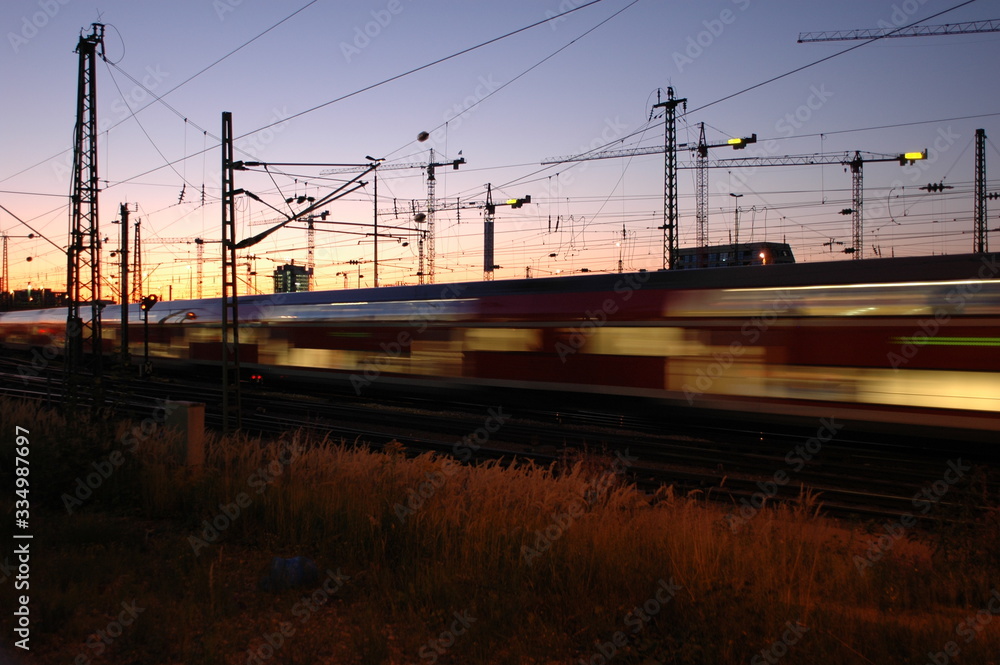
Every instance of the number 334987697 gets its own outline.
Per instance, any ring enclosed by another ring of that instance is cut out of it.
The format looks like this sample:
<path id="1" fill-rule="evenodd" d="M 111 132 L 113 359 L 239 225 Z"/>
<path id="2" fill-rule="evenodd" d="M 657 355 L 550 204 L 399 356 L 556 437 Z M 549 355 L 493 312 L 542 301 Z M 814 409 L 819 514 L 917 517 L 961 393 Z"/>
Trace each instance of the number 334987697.
<path id="1" fill-rule="evenodd" d="M 29 482 L 28 478 L 29 472 L 28 460 L 29 448 L 28 430 L 22 427 L 16 427 L 15 454 L 16 494 L 18 498 L 15 502 L 16 515 L 15 519 L 27 519 L 29 515 L 29 503 L 28 499 L 29 487 Z"/>

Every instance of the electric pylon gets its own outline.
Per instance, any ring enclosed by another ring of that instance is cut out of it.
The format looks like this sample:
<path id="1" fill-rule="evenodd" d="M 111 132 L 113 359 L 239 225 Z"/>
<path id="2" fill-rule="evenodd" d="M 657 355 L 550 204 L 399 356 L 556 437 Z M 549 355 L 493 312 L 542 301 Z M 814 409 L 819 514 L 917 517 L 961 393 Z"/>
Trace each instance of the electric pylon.
<path id="1" fill-rule="evenodd" d="M 77 106 L 74 145 L 73 180 L 70 231 L 67 254 L 67 301 L 68 305 L 65 350 L 67 381 L 67 403 L 73 408 L 80 392 L 80 376 L 85 366 L 84 339 L 89 337 L 92 361 L 89 368 L 94 376 L 96 400 L 101 400 L 102 349 L 100 287 L 100 251 L 101 240 L 99 231 L 98 200 L 99 189 L 97 148 L 98 136 L 96 86 L 96 62 L 99 48 L 103 56 L 104 25 L 94 22 L 91 35 L 80 37 L 76 51 L 79 55 Z M 86 332 L 81 311 L 88 303 L 91 308 L 88 336 Z"/>

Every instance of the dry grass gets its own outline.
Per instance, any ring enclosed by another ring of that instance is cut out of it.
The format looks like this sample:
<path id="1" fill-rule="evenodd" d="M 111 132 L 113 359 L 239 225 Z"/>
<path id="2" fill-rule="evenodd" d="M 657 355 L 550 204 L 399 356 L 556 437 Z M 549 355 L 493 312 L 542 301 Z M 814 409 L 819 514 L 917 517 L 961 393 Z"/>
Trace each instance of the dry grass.
<path id="1" fill-rule="evenodd" d="M 865 550 L 874 535 L 817 516 L 817 498 L 806 493 L 799 502 L 765 509 L 735 533 L 728 525 L 725 508 L 697 497 L 678 497 L 668 487 L 651 497 L 636 491 L 592 457 L 547 468 L 525 463 L 462 466 L 430 453 L 408 459 L 398 445 L 381 452 L 293 433 L 276 442 L 210 436 L 205 471 L 195 475 L 179 465 L 175 439 L 157 431 L 80 510 L 68 516 L 52 491 L 44 507 L 35 507 L 39 556 L 33 559 L 34 662 L 69 662 L 81 652 L 97 663 L 246 663 L 268 653 L 267 641 L 282 643 L 266 663 L 430 663 L 548 663 L 602 663 L 601 649 L 619 663 L 745 663 L 787 635 L 789 621 L 801 631 L 781 663 L 922 663 L 952 640 L 962 648 L 960 663 L 996 663 L 1000 647 L 1000 622 L 988 625 L 969 642 L 955 632 L 962 621 L 987 606 L 992 590 L 1000 587 L 996 550 L 983 552 L 987 533 L 971 530 L 947 548 L 931 548 L 925 539 L 900 539 L 880 561 L 860 573 L 851 557 Z M 273 594 L 257 591 L 257 581 L 271 557 L 300 555 L 316 558 L 322 571 L 339 569 L 349 577 L 327 603 L 301 604 L 315 587 Z M 19 424 L 32 427 L 32 454 L 39 460 L 57 460 L 70 427 L 53 415 L 9 404 L 1 410 L 4 432 Z M 85 643 L 133 597 L 146 610 L 100 656 Z M 218 536 L 197 549 L 190 542 L 243 494 L 249 500 Z M 443 654 L 427 645 L 453 626 L 457 614 L 475 619 Z M 32 482 L 67 487 L 67 465 L 55 464 L 55 476 L 33 457 Z M 114 448 L 117 436 L 84 445 L 78 436 L 78 456 L 92 455 L 75 473 Z M 669 602 L 655 601 L 657 590 L 674 585 Z M 626 639 L 624 647 L 613 647 L 616 630 Z M 648 602 L 645 616 L 633 612 Z M 0 454 L 6 470 L 9 451 Z"/>

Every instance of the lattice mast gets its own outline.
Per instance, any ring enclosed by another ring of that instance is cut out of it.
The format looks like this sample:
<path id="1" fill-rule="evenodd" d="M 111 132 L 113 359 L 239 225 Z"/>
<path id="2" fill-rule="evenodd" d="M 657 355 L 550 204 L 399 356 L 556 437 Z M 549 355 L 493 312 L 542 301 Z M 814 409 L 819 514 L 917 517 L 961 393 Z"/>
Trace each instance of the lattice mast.
<path id="1" fill-rule="evenodd" d="M 974 253 L 984 253 L 988 251 L 987 221 L 986 165 L 985 154 L 986 135 L 984 129 L 977 129 L 975 135 L 975 160 L 974 207 Z"/>
<path id="2" fill-rule="evenodd" d="M 671 269 L 678 252 L 677 215 L 677 153 L 676 130 L 676 109 L 678 105 L 683 105 L 686 111 L 686 98 L 675 98 L 673 88 L 667 87 L 667 101 L 658 101 L 652 109 L 664 108 L 664 152 L 665 156 L 664 179 L 664 220 L 662 228 L 664 232 L 663 251 L 663 269 Z"/>
<path id="3" fill-rule="evenodd" d="M 133 242 L 133 251 L 132 274 L 133 275 L 132 286 L 131 302 L 139 302 L 143 293 L 143 283 L 141 242 L 141 219 L 137 219 L 135 223 L 135 230 Z"/>
<path id="4" fill-rule="evenodd" d="M 128 367 L 130 363 L 129 348 L 129 320 L 128 316 L 129 292 L 129 259 L 128 238 L 129 216 L 130 212 L 127 203 L 120 203 L 121 244 L 120 257 L 120 292 L 121 314 L 120 320 L 121 338 L 120 353 L 122 365 Z"/>
<path id="5" fill-rule="evenodd" d="M 708 179 L 707 174 L 708 148 L 705 135 L 705 125 L 702 121 L 700 125 L 699 141 L 696 151 L 696 244 L 699 248 L 708 246 Z"/>
<path id="6" fill-rule="evenodd" d="M 856 152 L 854 158 L 849 164 L 852 176 L 852 246 L 853 250 L 852 259 L 859 260 L 863 258 L 864 247 L 863 224 L 863 162 L 860 152 Z"/>
<path id="7" fill-rule="evenodd" d="M 435 261 L 436 257 L 435 242 L 435 227 L 434 214 L 436 207 L 436 186 L 435 167 L 451 165 L 454 170 L 458 170 L 460 164 L 465 164 L 465 157 L 446 162 L 435 162 L 433 147 L 429 152 L 429 158 L 427 166 L 427 215 L 426 219 L 427 227 L 427 246 L 426 250 L 427 272 L 427 283 L 434 283 L 435 275 Z"/>
<path id="8" fill-rule="evenodd" d="M 103 57 L 104 24 L 93 23 L 91 35 L 80 37 L 76 50 L 79 56 L 77 107 L 74 143 L 73 182 L 69 236 L 67 255 L 67 300 L 66 369 L 71 376 L 81 371 L 84 364 L 84 340 L 89 339 L 93 355 L 91 368 L 95 377 L 100 377 L 102 366 L 101 343 L 100 267 L 101 263 L 98 202 L 99 189 L 97 144 L 98 140 L 96 70 L 98 49 Z M 83 324 L 82 310 L 89 304 L 91 309 L 89 335 Z"/>

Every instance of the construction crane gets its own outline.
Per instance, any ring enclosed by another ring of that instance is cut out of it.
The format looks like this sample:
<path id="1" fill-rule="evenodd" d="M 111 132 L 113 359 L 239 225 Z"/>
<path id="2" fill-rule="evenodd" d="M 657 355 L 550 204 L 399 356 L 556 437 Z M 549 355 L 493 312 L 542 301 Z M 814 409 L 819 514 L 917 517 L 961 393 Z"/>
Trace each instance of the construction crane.
<path id="1" fill-rule="evenodd" d="M 902 166 L 927 158 L 927 150 L 921 152 L 910 152 L 892 155 L 859 151 L 840 153 L 821 153 L 806 155 L 775 157 L 758 157 L 717 160 L 708 164 L 708 168 L 732 168 L 766 166 L 787 166 L 839 164 L 849 167 L 852 175 L 852 208 L 842 209 L 841 214 L 852 214 L 852 246 L 844 249 L 845 253 L 852 254 L 854 259 L 863 259 L 863 163 L 868 162 L 897 162 Z"/>
<path id="2" fill-rule="evenodd" d="M 837 41 L 870 40 L 888 38 L 939 36 L 996 32 L 1000 32 L 1000 19 L 925 26 L 913 26 L 902 28 L 883 28 L 799 33 L 797 43 L 805 43 Z"/>
<path id="3" fill-rule="evenodd" d="M 670 154 L 671 137 L 669 131 L 664 145 L 618 150 L 604 151 L 550 158 L 541 163 L 545 165 L 599 159 L 630 157 L 642 155 L 668 153 L 665 176 L 664 268 L 668 267 L 668 255 L 673 256 L 676 251 L 676 223 L 671 221 L 676 217 L 676 176 L 673 172 L 678 168 L 691 168 L 677 165 L 675 158 L 671 167 Z M 748 137 L 731 138 L 721 143 L 707 144 L 704 123 L 700 123 L 699 141 L 693 145 L 688 143 L 676 145 L 674 150 L 687 149 L 694 153 L 696 174 L 696 245 L 701 246 L 708 246 L 708 150 L 720 147 L 730 147 L 734 149 L 742 149 L 751 143 L 756 143 L 757 137 L 755 133 Z M 665 106 L 664 102 L 656 106 Z"/>
<path id="4" fill-rule="evenodd" d="M 900 28 L 884 28 L 800 33 L 798 39 L 798 43 L 859 40 L 872 40 L 886 38 L 918 37 L 1000 32 L 1000 19 L 987 20 L 926 26 L 912 26 Z M 979 128 L 976 132 L 976 148 L 974 202 L 974 252 L 981 253 L 986 252 L 988 247 L 986 223 L 987 210 L 985 188 L 986 169 L 985 162 L 985 131 Z"/>
<path id="5" fill-rule="evenodd" d="M 440 162 L 435 162 L 435 152 L 432 147 L 429 151 L 429 157 L 426 163 L 379 164 L 378 169 L 383 170 L 409 169 L 416 168 L 425 169 L 427 176 L 427 209 L 422 221 L 426 221 L 426 258 L 427 266 L 425 271 L 422 260 L 418 273 L 419 283 L 433 283 L 435 274 L 435 225 L 434 214 L 436 207 L 436 184 L 435 169 L 444 166 L 452 166 L 453 170 L 458 170 L 460 165 L 465 164 L 466 160 L 462 157 L 453 160 Z M 329 175 L 362 171 L 369 167 L 344 167 L 321 171 L 321 175 Z"/>
<path id="6" fill-rule="evenodd" d="M 696 183 L 696 243 L 698 247 L 704 247 L 709 244 L 708 233 L 708 176 L 707 166 L 709 149 L 720 147 L 731 147 L 735 149 L 744 149 L 748 143 L 756 143 L 757 137 L 755 133 L 748 137 L 727 139 L 724 143 L 707 144 L 705 137 L 705 125 L 702 121 L 700 125 L 699 142 L 691 149 L 695 151 Z"/>
<path id="7" fill-rule="evenodd" d="M 143 244 L 189 244 L 194 243 L 196 247 L 197 285 L 197 299 L 203 298 L 203 277 L 204 255 L 204 244 L 217 244 L 221 242 L 220 240 L 205 240 L 201 238 L 157 238 L 143 241 Z"/>
<path id="8" fill-rule="evenodd" d="M 8 249 L 8 240 L 11 238 L 23 238 L 32 239 L 36 237 L 35 234 L 21 235 L 8 235 L 4 233 L 0 233 L 0 237 L 2 237 L 2 275 L 0 275 L 0 305 L 7 306 L 9 301 L 12 302 L 12 296 L 10 292 L 9 270 Z"/>
<path id="9" fill-rule="evenodd" d="M 852 207 L 840 212 L 852 215 L 852 246 L 845 248 L 844 253 L 852 254 L 855 259 L 863 258 L 863 163 L 868 162 L 897 162 L 902 165 L 927 158 L 927 151 L 919 152 L 910 152 L 892 155 L 860 151 L 837 153 L 817 153 L 804 155 L 751 157 L 719 160 L 702 160 L 698 162 L 677 165 L 678 169 L 734 168 L 768 166 L 842 165 L 850 167 L 852 177 Z M 564 161 L 582 161 L 625 157 L 662 152 L 663 148 L 658 146 L 599 152 L 547 160 L 543 164 L 556 163 Z"/>

